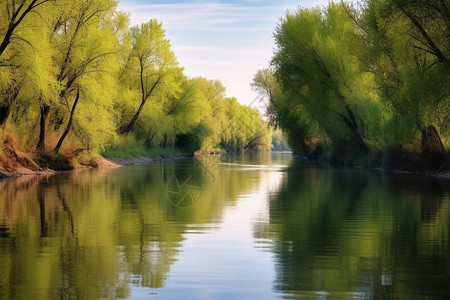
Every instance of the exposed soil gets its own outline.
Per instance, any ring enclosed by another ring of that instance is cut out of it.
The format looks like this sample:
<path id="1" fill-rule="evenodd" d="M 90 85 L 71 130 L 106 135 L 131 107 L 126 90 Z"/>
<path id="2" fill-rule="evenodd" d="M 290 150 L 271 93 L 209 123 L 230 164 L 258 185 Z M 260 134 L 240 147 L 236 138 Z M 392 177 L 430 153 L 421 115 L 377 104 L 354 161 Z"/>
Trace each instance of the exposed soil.
<path id="1" fill-rule="evenodd" d="M 24 175 L 34 175 L 47 173 L 54 172 L 47 168 L 43 168 L 40 166 L 32 159 L 26 154 L 16 151 L 10 142 L 7 140 L 4 142 L 3 155 L 0 159 L 0 179 L 2 179 Z"/>
<path id="2" fill-rule="evenodd" d="M 45 153 L 35 154 L 33 158 L 29 155 L 20 152 L 15 149 L 9 141 L 5 141 L 3 154 L 0 158 L 0 180 L 17 177 L 25 175 L 37 175 L 50 174 L 56 171 L 61 171 L 77 169 L 92 168 L 116 168 L 122 166 L 127 166 L 143 164 L 170 159 L 179 158 L 180 156 L 165 158 L 158 157 L 154 158 L 143 157 L 137 158 L 110 158 L 98 157 L 92 158 L 87 156 L 83 159 L 79 159 L 75 166 L 66 156 Z"/>

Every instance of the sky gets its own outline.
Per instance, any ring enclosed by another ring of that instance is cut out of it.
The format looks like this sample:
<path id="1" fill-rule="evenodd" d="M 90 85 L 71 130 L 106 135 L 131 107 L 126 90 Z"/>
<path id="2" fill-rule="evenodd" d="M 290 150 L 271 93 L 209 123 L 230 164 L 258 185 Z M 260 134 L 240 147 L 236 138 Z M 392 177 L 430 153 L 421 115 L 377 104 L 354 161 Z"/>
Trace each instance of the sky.
<path id="1" fill-rule="evenodd" d="M 275 47 L 273 36 L 275 29 L 281 18 L 285 16 L 286 11 L 295 11 L 300 7 L 325 6 L 329 0 L 283 0 L 273 1 L 253 0 L 233 1 L 211 0 L 119 0 L 119 9 L 130 13 L 131 25 L 137 25 L 155 18 L 163 24 L 167 39 L 169 39 L 180 66 L 184 67 L 184 72 L 189 78 L 198 76 L 221 81 L 227 89 L 226 93 L 228 97 L 236 97 L 240 103 L 258 108 L 261 104 L 257 101 L 258 96 L 251 88 L 252 79 L 257 70 L 268 67 Z"/>

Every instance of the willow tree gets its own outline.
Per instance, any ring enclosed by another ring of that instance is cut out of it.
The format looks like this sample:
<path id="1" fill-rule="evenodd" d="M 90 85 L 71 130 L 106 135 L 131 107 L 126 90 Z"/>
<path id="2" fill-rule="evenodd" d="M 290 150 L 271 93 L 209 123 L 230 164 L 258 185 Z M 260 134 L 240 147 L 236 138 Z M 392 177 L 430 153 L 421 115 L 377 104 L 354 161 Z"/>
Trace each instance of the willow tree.
<path id="1" fill-rule="evenodd" d="M 73 1 L 71 9 L 68 13 L 69 19 L 60 23 L 53 38 L 59 51 L 55 59 L 60 67 L 55 75 L 61 86 L 59 97 L 60 109 L 55 112 L 55 118 L 61 120 L 65 125 L 53 152 L 58 152 L 71 129 L 76 124 L 75 135 L 88 149 L 100 141 L 105 142 L 114 135 L 114 122 L 111 114 L 112 100 L 115 93 L 116 77 L 118 71 L 116 54 L 120 48 L 118 32 L 125 29 L 126 23 L 121 23 L 122 15 L 115 12 L 117 1 L 109 0 L 85 0 L 81 1 Z M 103 119 L 101 128 L 96 122 L 92 122 L 94 111 L 102 113 L 96 117 Z"/>
<path id="2" fill-rule="evenodd" d="M 38 17 L 41 13 L 45 12 L 46 4 L 55 0 L 5 0 L 0 5 L 0 79 L 1 81 L 0 86 L 2 98 L 0 101 L 0 127 L 4 127 L 8 119 L 13 105 L 18 97 L 19 93 L 23 86 L 25 77 L 30 70 L 30 58 L 34 55 L 33 50 L 32 35 L 27 35 L 30 33 L 29 26 L 35 22 L 42 23 L 43 19 Z M 37 31 L 40 31 L 39 24 L 35 24 Z"/>
<path id="3" fill-rule="evenodd" d="M 395 139 L 400 146 L 415 140 L 418 133 L 422 136 L 421 148 L 423 153 L 431 158 L 436 156 L 438 161 L 444 150 L 440 135 L 448 135 L 450 131 L 450 55 L 449 14 L 450 6 L 447 1 L 433 0 L 371 0 L 366 2 L 365 10 L 358 23 L 365 32 L 367 42 L 364 61 L 376 78 L 378 88 L 381 92 L 382 98 L 395 112 L 395 117 L 391 121 L 391 128 L 401 128 L 396 132 Z"/>
<path id="4" fill-rule="evenodd" d="M 2 127 L 6 126 L 7 122 L 13 125 L 8 129 L 13 133 L 22 137 L 18 140 L 23 146 L 34 142 L 34 130 L 38 117 L 36 113 L 36 105 L 43 99 L 55 99 L 58 92 L 58 86 L 52 75 L 55 69 L 52 61 L 54 50 L 48 39 L 49 31 L 47 21 L 52 19 L 54 3 L 52 1 L 45 5 L 35 7 L 32 14 L 27 15 L 21 22 L 18 33 L 14 33 L 10 43 L 3 53 L 0 59 L 0 94 L 3 101 L 0 105 L 0 111 Z"/>
<path id="5" fill-rule="evenodd" d="M 174 80 L 182 71 L 171 48 L 170 42 L 165 37 L 165 33 L 161 24 L 156 20 L 152 20 L 139 26 L 131 27 L 132 48 L 123 73 L 121 80 L 125 88 L 139 91 L 140 96 L 139 104 L 130 121 L 121 128 L 120 132 L 125 134 L 130 132 L 133 128 L 146 103 L 149 99 L 157 94 L 165 97 L 180 91 L 179 83 Z"/>
<path id="6" fill-rule="evenodd" d="M 276 78 L 273 69 L 259 69 L 254 76 L 252 84 L 252 88 L 262 97 L 262 101 L 266 101 L 267 105 L 265 114 L 270 125 L 276 129 L 280 127 L 285 134 L 290 145 L 294 151 L 310 156 L 319 153 L 320 149 L 320 143 L 324 143 L 324 136 L 320 129 L 317 122 L 312 118 L 302 104 L 302 103 L 291 98 L 289 93 L 283 92 Z"/>
<path id="7" fill-rule="evenodd" d="M 6 49 L 12 41 L 27 42 L 21 35 L 17 33 L 20 28 L 20 26 L 26 18 L 33 13 L 37 13 L 37 8 L 42 5 L 50 1 L 56 1 L 54 0 L 6 0 L 1 4 L 0 9 L 0 20 L 5 20 L 0 23 L 0 58 Z"/>
<path id="8" fill-rule="evenodd" d="M 205 78 L 198 78 L 186 79 L 182 85 L 182 93 L 171 99 L 165 111 L 167 115 L 172 117 L 174 123 L 176 138 L 175 146 L 183 151 L 192 153 L 201 149 L 205 139 L 213 133 L 212 127 L 208 123 L 209 119 L 212 114 L 212 108 L 206 96 L 207 94 L 205 89 L 209 83 Z"/>
<path id="9" fill-rule="evenodd" d="M 227 151 L 240 152 L 251 150 L 255 150 L 270 149 L 271 141 L 271 133 L 266 123 L 261 118 L 258 110 L 250 107 L 239 104 L 236 98 L 225 98 L 225 108 L 226 120 L 223 128 L 221 132 L 221 144 Z"/>
<path id="10" fill-rule="evenodd" d="M 276 30 L 275 35 L 277 47 L 272 63 L 279 81 L 289 100 L 295 105 L 299 104 L 306 110 L 310 117 L 316 121 L 338 151 L 346 151 L 367 154 L 369 150 L 367 138 L 371 134 L 365 130 L 371 127 L 366 123 L 374 121 L 365 110 L 366 107 L 374 107 L 375 96 L 370 89 L 372 82 L 370 75 L 364 73 L 355 55 L 354 48 L 354 42 L 359 33 L 357 27 L 348 16 L 345 3 L 337 4 L 331 3 L 323 12 L 320 8 L 300 9 L 295 13 L 288 13 Z"/>
<path id="11" fill-rule="evenodd" d="M 46 138 L 49 134 L 47 127 L 51 126 L 53 138 L 57 139 L 54 151 L 58 152 L 69 133 L 75 128 L 73 132 L 75 138 L 81 146 L 90 150 L 94 144 L 101 144 L 114 133 L 114 122 L 110 109 L 114 91 L 115 56 L 118 46 L 118 33 L 127 24 L 123 22 L 123 16 L 115 13 L 116 1 L 110 0 L 88 0 L 66 1 L 61 0 L 56 4 L 49 5 L 48 9 L 40 11 L 36 16 L 40 21 L 33 24 L 31 37 L 46 45 L 45 47 L 34 47 L 33 56 L 37 60 L 42 61 L 35 70 L 29 70 L 28 76 L 42 78 L 48 82 L 42 86 L 52 87 L 52 92 L 41 92 L 34 96 L 34 105 L 38 105 L 39 119 L 39 137 L 36 148 L 40 151 L 45 150 Z M 93 120 L 101 118 L 101 125 Z M 37 28 L 42 28 L 38 35 Z"/>
<path id="12" fill-rule="evenodd" d="M 205 119 L 203 120 L 207 127 L 211 129 L 212 133 L 206 137 L 202 144 L 202 150 L 207 151 L 217 151 L 221 141 L 221 133 L 226 126 L 227 116 L 226 117 L 225 96 L 226 89 L 220 81 L 214 80 L 209 80 L 202 78 L 196 80 L 196 85 L 198 89 L 197 93 L 197 97 L 203 97 L 209 108 Z"/>

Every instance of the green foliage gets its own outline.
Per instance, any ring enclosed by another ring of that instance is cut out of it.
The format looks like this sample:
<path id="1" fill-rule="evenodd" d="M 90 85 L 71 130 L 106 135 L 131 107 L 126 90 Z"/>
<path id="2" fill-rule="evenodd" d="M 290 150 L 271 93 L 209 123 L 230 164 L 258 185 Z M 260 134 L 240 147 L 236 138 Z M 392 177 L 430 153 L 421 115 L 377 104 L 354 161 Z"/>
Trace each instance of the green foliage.
<path id="1" fill-rule="evenodd" d="M 315 119 L 331 142 L 335 144 L 342 144 L 354 152 L 368 153 L 367 138 L 371 135 L 364 130 L 371 120 L 366 118 L 364 110 L 366 106 L 377 107 L 371 103 L 377 101 L 370 89 L 361 88 L 361 86 L 371 87 L 371 78 L 362 72 L 360 63 L 356 59 L 352 47 L 356 34 L 356 26 L 348 16 L 344 4 L 336 4 L 330 3 L 327 9 L 322 11 L 318 8 L 306 10 L 301 9 L 295 14 L 288 14 L 282 24 L 278 27 L 275 35 L 278 46 L 278 50 L 273 58 L 272 63 L 276 70 L 277 76 L 290 100 L 297 103 L 301 110 L 305 110 L 310 116 Z"/>
<path id="2" fill-rule="evenodd" d="M 449 8 L 445 1 L 434 0 L 430 1 L 416 0 L 411 1 L 395 0 L 387 1 L 368 1 L 361 19 L 361 23 L 367 31 L 367 42 L 371 44 L 366 47 L 364 59 L 375 75 L 383 100 L 395 110 L 397 116 L 396 120 L 410 125 L 413 129 L 411 133 L 420 131 L 432 124 L 443 134 L 448 135 L 450 104 L 449 94 L 450 90 L 450 72 L 449 57 L 450 59 L 448 16 L 446 12 Z"/>
<path id="3" fill-rule="evenodd" d="M 144 106 L 150 98 L 157 99 L 158 105 L 164 105 L 172 98 L 177 96 L 181 92 L 180 85 L 183 77 L 182 73 L 182 69 L 178 67 L 178 63 L 174 54 L 171 50 L 170 42 L 165 38 L 165 34 L 161 24 L 155 20 L 134 27 L 130 29 L 131 41 L 132 46 L 120 80 L 123 86 L 122 88 L 130 98 L 123 98 L 126 106 L 131 108 L 131 120 L 127 120 L 121 129 L 121 133 L 127 133 L 131 131 L 139 117 L 144 119 L 152 109 Z"/>
<path id="4" fill-rule="evenodd" d="M 271 145 L 271 135 L 267 125 L 260 118 L 259 112 L 255 109 L 239 104 L 235 98 L 225 98 L 225 105 L 226 123 L 221 132 L 221 143 L 225 149 L 237 152 L 252 150 L 261 150 L 270 149 Z"/>
<path id="5" fill-rule="evenodd" d="M 138 140 L 131 134 L 126 136 L 120 137 L 118 142 L 112 147 L 110 147 L 100 153 L 107 158 L 109 157 L 128 158 L 151 157 L 162 157 L 179 155 L 181 154 L 180 150 L 174 147 L 160 148 L 148 148 L 142 140 Z"/>
<path id="6" fill-rule="evenodd" d="M 219 146 L 224 138 L 222 132 L 235 113 L 251 119 L 256 115 L 250 110 L 237 104 L 234 110 L 226 110 L 225 89 L 220 82 L 199 78 L 187 78 L 178 63 L 161 23 L 154 19 L 129 29 L 127 14 L 117 11 L 117 0 L 61 0 L 57 1 L 41 0 L 7 0 L 0 5 L 0 129 L 4 140 L 8 134 L 20 136 L 15 146 L 17 150 L 45 155 L 52 151 L 71 158 L 78 153 L 86 151 L 92 154 L 105 153 L 109 155 L 128 156 L 157 155 L 154 149 L 163 148 L 162 153 L 173 152 L 176 143 L 183 151 L 193 152 L 202 149 L 212 149 Z M 235 125 L 235 137 L 244 148 L 254 135 L 263 133 L 260 119 L 251 124 L 247 121 L 244 136 L 237 138 L 239 127 Z"/>
<path id="7" fill-rule="evenodd" d="M 419 157 L 426 162 L 435 157 L 441 157 L 449 137 L 450 117 L 450 54 L 448 29 L 448 4 L 444 1 L 367 0 L 357 8 L 344 2 L 330 4 L 325 8 L 300 9 L 296 12 L 287 14 L 275 31 L 277 47 L 272 60 L 272 69 L 257 71 L 252 86 L 269 100 L 267 114 L 271 123 L 282 128 L 293 148 L 298 152 L 310 155 L 321 150 L 329 159 L 352 163 L 360 161 L 381 161 L 380 154 L 391 155 L 390 149 L 410 148 L 414 145 L 421 144 L 410 157 Z"/>
<path id="8" fill-rule="evenodd" d="M 212 130 L 204 124 L 199 124 L 199 126 L 195 128 L 191 131 L 187 133 L 177 135 L 176 140 L 175 147 L 186 153 L 193 153 L 201 149 L 204 139 L 208 136 L 212 134 Z"/>
<path id="9" fill-rule="evenodd" d="M 310 155 L 322 147 L 317 142 L 325 143 L 320 127 L 314 119 L 310 117 L 308 112 L 294 96 L 288 94 L 282 90 L 275 77 L 273 69 L 261 69 L 255 75 L 252 85 L 255 90 L 260 93 L 269 104 L 266 111 L 266 116 L 270 123 L 275 129 L 279 128 L 283 131 L 290 146 L 294 151 L 300 154 Z"/>

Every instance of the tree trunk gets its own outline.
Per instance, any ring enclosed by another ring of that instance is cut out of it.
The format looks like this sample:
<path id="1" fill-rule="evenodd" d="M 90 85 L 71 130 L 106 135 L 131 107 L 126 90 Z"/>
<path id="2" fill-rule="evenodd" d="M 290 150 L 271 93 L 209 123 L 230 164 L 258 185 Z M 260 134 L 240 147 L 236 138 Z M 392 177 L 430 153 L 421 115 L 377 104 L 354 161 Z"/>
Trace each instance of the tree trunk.
<path id="1" fill-rule="evenodd" d="M 401 10 L 410 20 L 419 31 L 423 37 L 424 37 L 427 42 L 427 46 L 432 51 L 426 51 L 433 54 L 438 58 L 439 62 L 440 61 L 443 63 L 448 63 L 448 59 L 447 58 L 441 50 L 436 44 L 434 40 L 432 39 L 423 26 L 415 16 L 411 13 L 406 10 L 405 7 L 401 7 Z"/>
<path id="2" fill-rule="evenodd" d="M 6 49 L 9 44 L 10 44 L 10 40 L 13 33 L 15 27 L 14 27 L 10 24 L 8 29 L 0 45 L 0 57 L 1 57 L 3 53 Z"/>
<path id="3" fill-rule="evenodd" d="M 149 133 L 146 139 L 146 144 L 149 148 L 156 134 L 156 132 L 151 133 L 153 132 L 152 131 L 150 128 Z"/>
<path id="4" fill-rule="evenodd" d="M 39 151 L 43 152 L 45 149 L 45 145 L 46 127 L 48 118 L 50 110 L 50 106 L 44 104 L 44 105 L 41 106 L 40 111 L 40 129 L 39 140 L 36 149 Z"/>
<path id="5" fill-rule="evenodd" d="M 0 104 L 0 128 L 4 128 L 4 126 L 5 126 L 9 116 L 11 108 L 11 106 L 9 103 L 5 102 L 1 103 Z"/>
<path id="6" fill-rule="evenodd" d="M 444 156 L 445 150 L 444 146 L 438 132 L 434 126 L 435 125 L 431 125 L 422 129 L 422 140 L 421 145 L 423 154 L 429 166 L 433 169 L 438 168 L 442 165 Z"/>
<path id="7" fill-rule="evenodd" d="M 143 74 L 143 70 L 141 66 L 141 88 L 142 98 L 141 103 L 137 111 L 130 122 L 125 128 L 120 130 L 120 134 L 125 134 L 129 133 L 132 129 L 140 114 L 145 103 L 150 96 L 153 92 L 156 87 L 159 83 L 163 76 L 160 76 L 153 85 L 149 92 L 147 93 L 145 92 Z"/>
<path id="8" fill-rule="evenodd" d="M 120 133 L 123 134 L 128 134 L 132 129 L 139 116 L 140 112 L 141 112 L 146 101 L 141 101 L 141 103 L 137 111 L 128 125 L 124 128 L 120 130 Z"/>
<path id="9" fill-rule="evenodd" d="M 167 134 L 164 134 L 163 137 L 163 139 L 160 143 L 160 147 L 165 148 L 167 147 Z"/>
<path id="10" fill-rule="evenodd" d="M 24 7 L 26 1 L 22 1 L 22 2 L 17 9 L 13 9 L 11 18 L 10 19 L 7 30 L 0 45 L 0 58 L 2 55 L 10 43 L 15 31 L 17 27 L 23 20 L 33 9 L 42 4 L 50 0 L 45 0 L 40 3 L 37 3 L 37 0 L 33 0 L 27 5 L 29 6 Z M 7 10 L 11 8 L 6 4 Z"/>
<path id="11" fill-rule="evenodd" d="M 361 152 L 363 154 L 367 154 L 369 151 L 369 149 L 365 143 L 360 132 L 359 127 L 354 114 L 351 109 L 347 106 L 345 106 L 345 108 L 349 116 L 350 117 L 348 117 L 343 114 L 338 113 L 338 115 L 342 118 L 344 122 L 348 127 L 352 133 L 354 137 L 356 144 Z"/>
<path id="12" fill-rule="evenodd" d="M 64 132 L 63 133 L 53 151 L 55 152 L 53 153 L 58 153 L 61 147 L 63 142 L 70 130 L 73 120 L 74 112 L 76 108 L 77 104 L 79 100 L 79 90 L 77 90 L 76 98 L 75 98 L 70 114 L 69 120 Z"/>
<path id="13" fill-rule="evenodd" d="M 4 128 L 9 117 L 11 109 L 14 103 L 18 96 L 20 89 L 17 84 L 13 84 L 8 87 L 7 92 L 6 90 L 7 95 L 6 99 L 1 103 L 0 104 L 0 128 Z"/>

